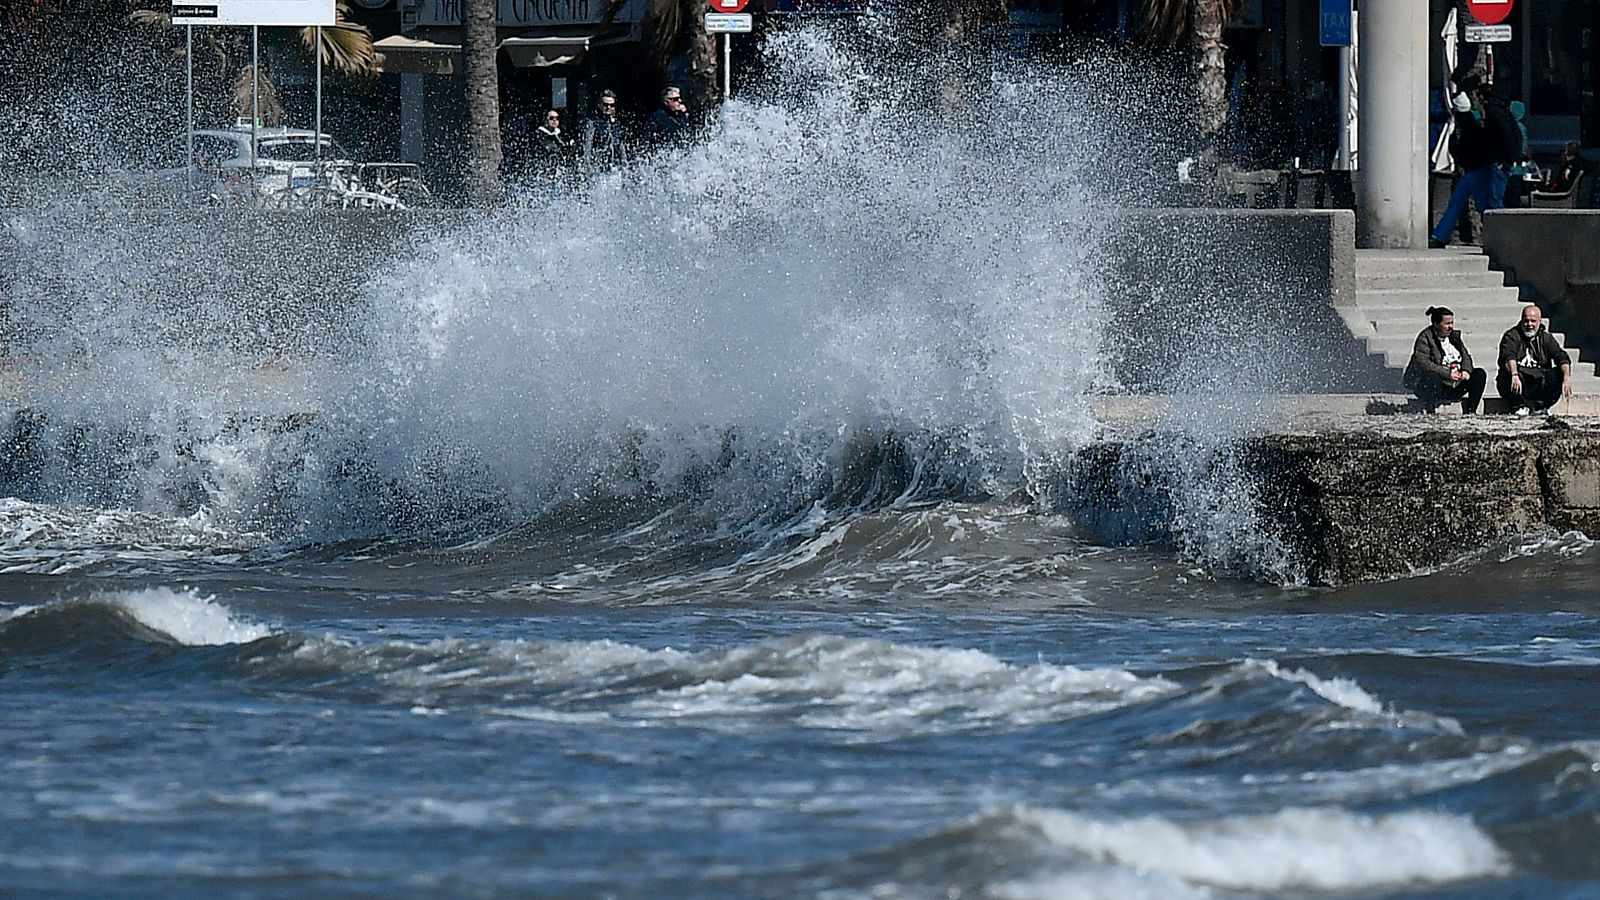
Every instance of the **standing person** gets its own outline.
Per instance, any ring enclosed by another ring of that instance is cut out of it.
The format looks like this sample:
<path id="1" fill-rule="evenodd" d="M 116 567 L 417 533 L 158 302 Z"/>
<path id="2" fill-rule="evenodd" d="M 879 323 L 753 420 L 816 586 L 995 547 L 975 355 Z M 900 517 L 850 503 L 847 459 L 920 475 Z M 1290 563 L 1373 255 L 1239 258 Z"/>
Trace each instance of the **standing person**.
<path id="1" fill-rule="evenodd" d="M 683 99 L 681 90 L 675 86 L 668 86 L 663 91 L 661 97 L 661 107 L 655 111 L 650 120 L 650 135 L 652 143 L 659 145 L 680 143 L 688 139 L 690 130 L 690 121 L 688 109 Z"/>
<path id="2" fill-rule="evenodd" d="M 562 131 L 559 111 L 551 109 L 546 112 L 543 123 L 536 129 L 535 136 L 540 152 L 549 162 L 564 162 L 567 155 L 573 146 L 573 141 Z"/>
<path id="3" fill-rule="evenodd" d="M 625 129 L 620 117 L 617 96 L 613 90 L 602 90 L 595 113 L 584 125 L 581 147 L 585 168 L 591 171 L 613 168 L 625 162 L 628 148 Z"/>
<path id="4" fill-rule="evenodd" d="M 1498 164 L 1497 152 L 1483 118 L 1480 102 L 1476 109 L 1471 94 L 1480 86 L 1470 77 L 1461 86 L 1462 90 L 1452 100 L 1456 131 L 1453 154 L 1462 174 L 1451 195 L 1446 211 L 1430 235 L 1429 247 L 1444 248 L 1460 217 L 1465 213 L 1469 198 L 1476 203 L 1480 214 L 1502 207 L 1507 175 Z"/>
<path id="5" fill-rule="evenodd" d="M 1543 329 L 1541 312 L 1538 306 L 1530 304 L 1524 308 L 1519 324 L 1505 332 L 1500 343 L 1497 385 L 1500 395 L 1513 403 L 1515 416 L 1527 416 L 1531 412 L 1547 413 L 1558 399 L 1570 397 L 1572 390 L 1571 359 L 1549 331 Z"/>
<path id="6" fill-rule="evenodd" d="M 1403 376 L 1405 386 L 1414 391 L 1431 411 L 1444 402 L 1460 402 L 1463 414 L 1476 413 L 1488 379 L 1484 369 L 1475 367 L 1459 331 L 1455 331 L 1453 311 L 1444 307 L 1430 307 L 1426 312 L 1432 324 L 1420 332 L 1416 340 L 1412 357 Z"/>

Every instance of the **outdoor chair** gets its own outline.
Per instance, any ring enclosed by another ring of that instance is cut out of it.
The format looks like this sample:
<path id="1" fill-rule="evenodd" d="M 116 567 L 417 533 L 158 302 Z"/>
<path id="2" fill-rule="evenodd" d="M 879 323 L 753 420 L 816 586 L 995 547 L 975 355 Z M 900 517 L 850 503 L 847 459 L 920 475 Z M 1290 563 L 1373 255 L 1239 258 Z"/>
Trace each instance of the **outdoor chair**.
<path id="1" fill-rule="evenodd" d="M 1588 208 L 1591 204 L 1595 174 L 1591 171 L 1584 171 L 1569 189 L 1563 192 L 1556 192 L 1535 190 L 1529 194 L 1529 204 L 1531 208 L 1557 209 Z"/>

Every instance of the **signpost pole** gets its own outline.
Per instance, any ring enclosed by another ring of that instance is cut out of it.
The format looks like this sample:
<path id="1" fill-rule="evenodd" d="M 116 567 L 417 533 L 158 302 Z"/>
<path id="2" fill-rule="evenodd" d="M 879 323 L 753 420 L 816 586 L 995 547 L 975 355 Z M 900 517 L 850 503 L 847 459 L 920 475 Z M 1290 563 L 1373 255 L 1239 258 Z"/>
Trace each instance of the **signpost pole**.
<path id="1" fill-rule="evenodd" d="M 723 33 L 723 101 L 726 102 L 731 96 L 731 34 Z"/>
<path id="2" fill-rule="evenodd" d="M 186 34 L 186 161 L 186 182 L 192 192 L 194 185 L 194 98 L 193 75 L 193 25 L 185 26 Z"/>
<path id="3" fill-rule="evenodd" d="M 1350 45 L 1340 47 L 1339 54 L 1338 108 L 1338 144 L 1335 170 L 1348 171 L 1351 167 L 1350 120 L 1349 114 L 1351 95 L 1350 72 L 1351 50 Z"/>
<path id="4" fill-rule="evenodd" d="M 260 116 L 259 95 L 259 26 L 252 26 L 252 106 L 251 129 L 251 165 L 254 170 L 258 165 L 258 137 Z"/>
<path id="5" fill-rule="evenodd" d="M 315 117 L 313 144 L 314 148 L 314 160 L 319 179 L 322 175 L 322 153 L 321 140 L 323 131 L 322 122 L 323 83 L 322 76 L 322 26 L 317 25 L 314 32 L 315 80 Z"/>

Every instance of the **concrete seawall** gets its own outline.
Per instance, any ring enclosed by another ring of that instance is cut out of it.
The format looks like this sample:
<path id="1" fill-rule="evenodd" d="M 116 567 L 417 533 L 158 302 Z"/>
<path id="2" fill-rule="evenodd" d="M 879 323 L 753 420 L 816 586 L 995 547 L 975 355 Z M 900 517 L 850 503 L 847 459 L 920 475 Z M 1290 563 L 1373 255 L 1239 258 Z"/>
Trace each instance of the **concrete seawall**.
<path id="1" fill-rule="evenodd" d="M 1503 540 L 1550 529 L 1600 534 L 1600 423 L 1594 420 L 1328 416 L 1307 416 L 1282 428 L 1229 441 L 1223 450 L 1230 469 L 1213 477 L 1240 477 L 1234 490 L 1252 499 L 1259 526 L 1295 555 L 1311 583 L 1329 585 L 1389 579 L 1450 564 Z M 1183 487 L 1165 482 L 1160 469 L 1152 471 L 1142 445 L 1163 440 L 1158 432 L 1122 430 L 1082 449 L 1067 492 L 1095 510 L 1102 521 L 1140 520 L 1169 503 L 1170 493 Z"/>

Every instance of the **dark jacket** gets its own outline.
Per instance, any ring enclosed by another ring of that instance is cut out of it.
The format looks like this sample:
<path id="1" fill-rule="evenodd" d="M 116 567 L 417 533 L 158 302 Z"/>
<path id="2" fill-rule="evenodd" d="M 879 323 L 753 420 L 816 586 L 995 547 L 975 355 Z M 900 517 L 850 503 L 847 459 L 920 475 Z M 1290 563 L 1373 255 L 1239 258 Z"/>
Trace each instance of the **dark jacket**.
<path id="1" fill-rule="evenodd" d="M 1487 93 L 1481 100 L 1484 132 L 1491 163 L 1512 163 L 1525 157 L 1523 134 L 1515 117 L 1506 102 L 1497 95 Z"/>
<path id="2" fill-rule="evenodd" d="M 1429 326 L 1418 334 L 1411 359 L 1403 375 L 1404 386 L 1414 390 L 1429 376 L 1442 383 L 1450 383 L 1450 368 L 1444 364 L 1443 343 L 1435 327 Z M 1466 349 L 1460 331 L 1452 331 L 1449 339 L 1461 355 L 1460 370 L 1471 374 L 1474 367 L 1470 352 Z"/>
<path id="3" fill-rule="evenodd" d="M 655 111 L 650 120 L 650 137 L 652 142 L 658 144 L 671 144 L 688 140 L 690 129 L 690 121 L 687 112 L 677 112 L 662 108 Z"/>
<path id="4" fill-rule="evenodd" d="M 619 118 L 596 114 L 585 123 L 581 148 L 586 164 L 592 168 L 603 168 L 623 163 L 628 154 L 628 142 L 626 128 Z"/>
<path id="5" fill-rule="evenodd" d="M 1516 360 L 1521 368 L 1521 362 L 1527 352 L 1531 352 L 1537 369 L 1551 369 L 1570 364 L 1570 357 L 1543 325 L 1533 338 L 1524 337 L 1519 324 L 1505 332 L 1500 343 L 1498 359 L 1499 368 L 1505 369 L 1508 360 Z"/>
<path id="6" fill-rule="evenodd" d="M 1469 171 L 1495 164 L 1495 153 L 1484 125 L 1477 115 L 1470 111 L 1455 113 L 1455 129 L 1451 150 L 1455 162 L 1461 169 Z"/>

